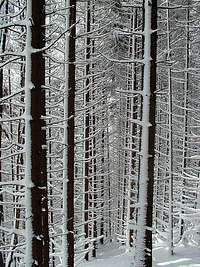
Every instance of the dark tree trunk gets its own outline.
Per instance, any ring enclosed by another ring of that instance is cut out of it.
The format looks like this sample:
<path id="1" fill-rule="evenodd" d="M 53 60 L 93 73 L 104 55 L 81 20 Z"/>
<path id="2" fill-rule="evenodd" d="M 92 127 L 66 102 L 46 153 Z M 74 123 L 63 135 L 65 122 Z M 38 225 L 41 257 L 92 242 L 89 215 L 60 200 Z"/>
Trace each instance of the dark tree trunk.
<path id="1" fill-rule="evenodd" d="M 74 65 L 75 59 L 75 46 L 76 28 L 75 23 L 76 25 L 76 0 L 70 0 L 69 3 L 70 8 L 69 13 L 69 27 L 71 27 L 69 38 L 69 64 L 68 87 L 69 85 L 68 92 L 68 123 L 67 136 L 68 140 L 67 141 L 68 145 L 67 150 L 67 168 L 68 166 L 67 173 L 68 178 L 67 189 L 67 227 L 68 231 L 67 236 L 68 248 L 68 267 L 74 267 L 74 157 L 75 151 L 74 153 L 75 135 L 75 119 L 74 121 L 75 113 L 75 63 Z"/>
<path id="2" fill-rule="evenodd" d="M 130 175 L 132 176 L 132 171 L 135 171 L 137 154 L 133 149 L 137 149 L 137 146 L 135 137 L 137 134 L 137 127 L 134 123 L 131 126 L 131 132 L 132 138 L 131 142 L 132 146 L 131 148 L 133 151 L 131 153 L 131 171 Z M 131 179 L 130 184 L 130 199 L 133 201 L 130 201 L 130 221 L 132 225 L 134 219 L 135 213 L 134 201 L 132 200 L 136 199 L 135 195 L 136 194 L 132 192 L 135 190 L 136 184 L 134 180 L 132 181 Z M 138 113 L 138 105 L 137 100 L 137 98 L 130 99 L 130 110 L 133 110 L 131 115 L 133 119 L 137 119 Z M 133 82 L 133 88 L 136 92 L 137 88 L 137 76 L 136 63 L 133 64 L 134 72 L 129 74 L 130 75 L 129 79 L 133 79 L 132 84 Z M 131 40 L 130 54 L 131 58 L 132 56 L 137 57 L 137 50 L 138 48 L 137 37 L 133 37 L 135 38 L 135 42 L 133 44 L 133 40 Z M 134 17 L 132 14 L 131 21 L 131 30 L 134 30 L 133 31 L 137 28 L 138 24 L 138 11 L 136 7 Z M 134 230 L 130 228 L 129 235 L 129 243 L 130 247 L 133 247 L 133 242 Z M 129 86 L 132 86 L 131 82 Z M 132 109 L 131 108 L 132 105 Z"/>
<path id="3" fill-rule="evenodd" d="M 96 139 L 97 138 L 93 137 L 92 143 L 92 147 L 91 156 L 93 158 L 92 163 L 92 173 L 93 177 L 92 182 L 92 186 L 93 190 L 91 200 L 93 201 L 91 204 L 93 215 L 93 236 L 92 238 L 96 239 L 98 235 L 97 232 L 97 214 L 96 210 L 97 204 L 97 178 L 96 174 L 97 170 L 96 162 L 97 164 L 96 155 Z M 93 131 L 92 135 L 94 136 L 95 134 L 96 129 L 95 125 L 96 125 L 95 106 L 93 106 L 92 119 L 91 117 L 92 123 L 92 131 Z M 91 85 L 93 90 L 92 95 L 92 99 L 94 102 L 95 98 L 96 94 L 95 95 L 94 81 L 94 77 L 92 77 L 91 83 L 93 84 Z M 98 241 L 94 240 L 93 245 L 92 256 L 95 257 L 96 257 L 96 252 L 97 242 Z M 94 41 L 92 41 L 92 46 L 91 51 L 93 56 L 94 53 Z M 91 73 L 94 74 L 94 64 L 91 64 Z M 94 12 L 92 12 L 92 22 L 94 26 Z M 93 3 L 91 8 L 94 9 L 94 5 Z"/>
<path id="4" fill-rule="evenodd" d="M 88 223 L 89 217 L 89 159 L 90 155 L 89 146 L 90 124 L 90 113 L 88 109 L 86 110 L 85 121 L 85 172 L 85 190 L 85 199 L 84 203 L 85 205 L 84 210 L 85 208 L 84 215 L 84 221 L 85 219 L 84 225 L 85 237 L 87 241 L 89 237 L 89 227 Z M 85 74 L 86 76 L 86 89 L 85 102 L 86 108 L 89 104 L 90 100 L 90 94 L 89 90 L 90 86 L 90 80 L 88 76 L 90 73 L 90 64 L 89 62 L 86 66 Z M 86 12 L 86 33 L 90 32 L 91 16 L 91 9 L 90 0 L 87 1 Z M 85 53 L 86 53 L 85 57 L 86 61 L 91 59 L 90 58 L 91 54 L 91 50 L 90 45 L 91 47 L 91 42 L 90 37 L 86 37 L 86 49 Z M 89 259 L 89 252 L 86 252 L 85 257 L 85 258 L 88 262 Z M 88 240 L 85 245 L 85 249 L 88 250 L 89 245 Z"/>
<path id="5" fill-rule="evenodd" d="M 100 228 L 100 236 L 103 236 L 100 239 L 100 244 L 104 244 L 104 183 L 105 175 L 104 177 L 105 167 L 104 169 L 105 163 L 104 153 L 105 151 L 105 131 L 103 128 L 101 139 L 101 154 L 102 152 L 101 159 L 101 163 L 102 175 L 100 183 L 100 192 L 101 210 Z M 102 119 L 104 117 L 103 113 L 102 115 Z M 103 104 L 104 106 L 104 101 Z"/>
<path id="6" fill-rule="evenodd" d="M 186 68 L 185 77 L 184 94 L 184 131 L 183 150 L 183 163 L 182 167 L 183 171 L 184 172 L 187 166 L 187 158 L 188 150 L 187 152 L 188 140 L 188 99 L 189 91 L 188 93 L 189 85 L 189 74 L 188 69 L 190 66 L 190 53 L 189 55 L 190 47 L 190 40 L 189 27 L 190 15 L 190 11 L 189 7 L 190 3 L 191 2 L 187 1 L 188 6 L 186 12 L 186 24 L 187 22 L 186 31 L 186 55 L 185 70 Z M 181 200 L 181 206 L 184 207 L 184 200 L 185 202 L 184 195 L 184 189 L 186 185 L 186 180 L 183 174 L 183 185 L 182 183 L 183 190 Z M 180 237 L 181 239 L 184 233 L 184 221 L 182 217 L 181 219 L 180 232 Z M 181 209 L 181 213 L 183 214 L 184 213 L 184 209 Z"/>
<path id="7" fill-rule="evenodd" d="M 96 140 L 94 137 L 93 142 L 93 158 L 94 156 L 93 165 L 93 172 L 94 170 L 93 176 L 94 174 L 93 183 L 93 202 L 94 200 L 93 209 L 94 209 L 93 212 L 94 221 L 93 222 L 93 238 L 97 238 L 97 219 L 96 221 L 97 216 L 96 212 L 97 202 L 97 186 L 96 167 Z M 93 257 L 96 257 L 96 249 L 97 243 L 96 239 L 93 243 L 93 247 L 92 254 Z M 93 113 L 93 135 L 95 132 L 95 126 L 94 128 L 95 122 L 95 116 Z"/>
<path id="8" fill-rule="evenodd" d="M 4 53 L 6 48 L 6 38 L 8 30 L 7 29 L 3 30 L 2 36 L 2 40 L 1 53 Z M 0 71 L 0 98 L 2 98 L 4 94 L 3 89 L 3 68 L 1 68 Z M 1 227 L 3 220 L 4 222 L 3 206 L 4 205 L 0 204 L 0 225 Z M 1 150 L 2 144 L 2 124 L 0 124 L 0 157 L 1 159 L 2 154 Z M 4 261 L 3 254 L 4 253 L 0 252 L 0 266 L 4 267 L 5 265 Z M 0 159 L 0 181 L 1 183 L 2 181 L 2 174 L 1 169 L 2 171 L 2 164 Z M 7 0 L 5 4 L 5 14 L 8 14 L 8 0 Z M 0 105 L 0 118 L 2 118 L 3 109 L 3 105 L 1 103 Z M 4 237 L 2 232 L 0 235 L 0 244 L 2 240 L 3 242 Z M 2 204 L 3 200 L 3 195 L 4 194 L 0 193 L 0 201 Z M 0 5 L 0 10 L 2 7 L 4 2 L 3 0 L 2 5 Z M 3 56 L 1 59 L 3 63 Z M 1 186 L 0 188 L 1 190 Z"/>
<path id="9" fill-rule="evenodd" d="M 148 162 L 148 175 L 149 181 L 148 179 L 147 198 L 147 210 L 146 223 L 147 227 L 146 232 L 146 249 L 149 251 L 145 255 L 145 266 L 152 267 L 152 232 L 153 210 L 153 201 L 154 171 L 155 141 L 155 121 L 156 101 L 156 97 L 155 93 L 156 89 L 156 68 L 157 46 L 157 32 L 153 32 L 151 36 L 151 59 L 152 57 L 151 66 L 151 72 L 150 89 L 151 93 L 150 102 L 150 113 L 149 121 L 152 126 L 149 129 L 149 154 L 150 156 Z M 157 30 L 157 0 L 152 0 L 151 28 L 153 30 Z"/>
<path id="10" fill-rule="evenodd" d="M 27 154 L 31 153 L 31 178 L 33 185 L 31 189 L 31 198 L 32 220 L 32 228 L 33 232 L 32 237 L 32 257 L 33 261 L 32 266 L 38 266 L 45 267 L 49 266 L 49 245 L 48 222 L 48 210 L 47 187 L 47 172 L 46 149 L 46 138 L 45 121 L 41 118 L 45 116 L 45 91 L 41 88 L 45 83 L 45 60 L 42 52 L 40 52 L 31 54 L 31 81 L 33 85 L 32 89 L 25 89 L 30 91 L 30 101 L 31 109 L 30 111 L 31 115 L 30 124 L 31 146 L 31 151 L 26 151 Z M 32 0 L 32 15 L 31 32 L 32 36 L 31 45 L 33 49 L 42 49 L 45 45 L 45 0 Z"/>

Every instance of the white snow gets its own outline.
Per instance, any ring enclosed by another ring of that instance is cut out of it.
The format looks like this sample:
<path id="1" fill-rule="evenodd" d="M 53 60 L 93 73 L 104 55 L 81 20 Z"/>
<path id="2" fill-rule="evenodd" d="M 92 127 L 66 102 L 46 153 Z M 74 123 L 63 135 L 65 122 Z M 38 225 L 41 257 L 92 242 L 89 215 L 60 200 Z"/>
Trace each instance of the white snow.
<path id="1" fill-rule="evenodd" d="M 168 267 L 200 267 L 200 248 L 190 246 L 186 246 L 180 245 L 176 247 L 175 247 L 173 256 L 171 256 L 167 247 L 164 243 L 161 242 L 157 244 L 156 245 L 153 252 L 154 262 L 154 263 L 153 267 L 159 267 L 163 266 Z"/>
<path id="2" fill-rule="evenodd" d="M 125 246 L 121 246 L 120 244 L 115 243 L 111 244 L 113 243 L 110 244 L 97 250 L 97 257 L 95 260 L 93 259 L 92 258 L 90 262 L 86 262 L 79 265 L 81 267 L 122 267 L 124 266 L 129 267 L 131 263 L 133 260 L 133 255 L 129 254 L 131 253 L 126 253 L 125 248 Z"/>
<path id="3" fill-rule="evenodd" d="M 153 252 L 153 267 L 200 267 L 200 248 L 194 247 L 185 247 L 182 245 L 180 245 L 174 249 L 174 256 L 171 256 L 167 247 L 167 244 L 160 242 L 155 245 Z M 138 267 L 133 265 L 133 261 L 134 257 L 130 252 L 126 252 L 126 247 L 119 244 L 114 243 L 106 246 L 105 247 L 99 248 L 96 259 L 92 259 L 88 262 L 81 263 L 78 267 Z"/>

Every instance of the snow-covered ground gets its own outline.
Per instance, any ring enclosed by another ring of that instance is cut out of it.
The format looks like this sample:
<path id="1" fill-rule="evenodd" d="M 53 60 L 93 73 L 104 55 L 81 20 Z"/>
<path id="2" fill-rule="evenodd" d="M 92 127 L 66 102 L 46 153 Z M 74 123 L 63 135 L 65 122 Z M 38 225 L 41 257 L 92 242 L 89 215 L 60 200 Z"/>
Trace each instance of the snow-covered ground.
<path id="1" fill-rule="evenodd" d="M 173 256 L 170 256 L 168 250 L 164 244 L 160 243 L 161 244 L 157 244 L 153 251 L 154 262 L 154 266 L 157 267 L 200 267 L 200 248 L 194 247 L 185 247 L 181 245 L 175 248 Z"/>
<path id="2" fill-rule="evenodd" d="M 108 246 L 102 247 L 104 248 L 99 249 L 97 256 L 97 259 L 91 261 L 84 264 L 84 263 L 79 266 L 83 267 L 127 267 L 131 266 L 131 263 L 133 259 L 133 255 L 132 257 L 131 254 L 125 252 L 124 246 L 121 246 L 115 243 Z"/>
<path id="3" fill-rule="evenodd" d="M 163 243 L 158 243 L 154 249 L 153 254 L 154 261 L 153 266 L 156 267 L 200 267 L 200 248 L 179 246 L 175 248 L 175 252 L 174 256 L 170 256 L 166 247 Z M 130 253 L 126 253 L 124 247 L 115 243 L 98 250 L 99 251 L 96 259 L 86 263 L 82 263 L 79 267 L 132 267 L 133 257 Z"/>

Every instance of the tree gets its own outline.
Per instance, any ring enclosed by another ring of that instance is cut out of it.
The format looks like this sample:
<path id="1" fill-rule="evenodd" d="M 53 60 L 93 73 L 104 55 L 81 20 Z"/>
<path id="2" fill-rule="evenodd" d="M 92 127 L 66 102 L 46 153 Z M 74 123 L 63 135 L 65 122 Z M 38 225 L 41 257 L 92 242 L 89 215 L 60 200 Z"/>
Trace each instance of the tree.
<path id="1" fill-rule="evenodd" d="M 46 145 L 45 112 L 45 90 L 41 88 L 45 85 L 45 61 L 44 57 L 45 37 L 45 0 L 27 0 L 27 22 L 26 27 L 27 31 L 25 52 L 26 52 L 25 88 L 25 151 L 26 155 L 25 178 L 26 219 L 26 251 L 25 262 L 26 266 L 38 266 L 45 267 L 49 266 L 49 243 L 48 220 L 47 178 Z"/>
<path id="2" fill-rule="evenodd" d="M 84 148 L 85 152 L 84 181 L 84 213 L 84 228 L 86 241 L 85 248 L 87 250 L 85 255 L 85 259 L 89 261 L 89 242 L 88 244 L 89 238 L 89 200 L 90 192 L 89 188 L 91 183 L 89 175 L 90 175 L 90 147 L 89 145 L 91 141 L 90 140 L 90 127 L 91 129 L 90 123 L 91 119 L 90 110 L 86 110 L 85 119 L 85 144 Z M 90 89 L 90 80 L 88 76 L 89 76 L 90 72 L 90 63 L 89 63 L 91 55 L 91 40 L 89 36 L 87 36 L 86 39 L 86 43 L 85 56 L 86 62 L 88 62 L 85 68 L 86 83 L 85 86 L 86 90 L 85 97 L 85 106 L 87 107 L 90 103 L 91 94 Z M 86 31 L 87 35 L 90 32 L 91 28 L 91 10 L 92 4 L 91 6 L 90 0 L 87 1 L 86 12 Z"/>
<path id="3" fill-rule="evenodd" d="M 150 3 L 148 0 L 144 0 L 144 62 L 143 85 L 142 117 L 141 151 L 141 159 L 139 187 L 139 206 L 137 226 L 137 230 L 136 253 L 135 262 L 137 266 L 152 266 L 152 231 L 153 199 L 154 165 L 154 155 L 155 133 L 155 110 L 156 104 L 155 100 L 156 76 L 156 43 L 157 39 L 156 32 L 151 32 L 157 29 L 157 1 L 155 0 Z"/>
<path id="4" fill-rule="evenodd" d="M 67 184 L 67 232 L 67 245 L 68 255 L 68 263 L 67 261 L 69 267 L 74 267 L 74 234 L 75 236 L 74 229 L 74 159 L 75 151 L 74 153 L 75 141 L 75 126 L 74 122 L 75 118 L 75 81 L 76 83 L 75 74 L 75 49 L 76 27 L 76 0 L 70 0 L 69 3 L 70 10 L 69 11 L 69 27 L 71 28 L 69 38 L 68 48 L 67 48 L 69 52 L 68 57 L 69 66 L 68 67 L 68 113 L 67 111 L 68 116 L 67 137 L 67 177 L 68 181 Z"/>
<path id="5" fill-rule="evenodd" d="M 7 28 L 3 30 L 0 40 L 1 46 L 1 50 L 0 48 L 1 53 L 4 53 L 6 48 L 6 38 L 8 30 L 7 31 Z M 1 201 L 0 208 L 0 226 L 2 226 L 2 222 L 4 221 L 4 216 L 3 204 L 3 195 L 0 191 L 0 203 Z M 3 68 L 1 68 L 0 71 L 0 97 L 1 99 L 4 95 L 3 84 Z M 0 124 L 0 158 L 2 155 L 1 151 L 2 145 L 2 134 L 3 130 L 2 128 L 2 124 Z M 4 260 L 3 258 L 4 256 L 2 252 L 0 252 L 0 265 L 4 267 Z M 2 182 L 2 164 L 0 160 L 0 182 Z M 5 8 L 5 15 L 9 14 L 8 13 L 8 1 L 6 1 Z M 0 103 L 0 118 L 2 118 L 3 108 L 3 107 Z M 3 234 L 2 232 L 0 236 L 3 241 Z M 3 2 L 1 7 L 0 5 L 0 10 L 3 9 Z M 2 189 L 0 186 L 0 190 Z M 2 60 L 3 62 L 3 57 Z"/>

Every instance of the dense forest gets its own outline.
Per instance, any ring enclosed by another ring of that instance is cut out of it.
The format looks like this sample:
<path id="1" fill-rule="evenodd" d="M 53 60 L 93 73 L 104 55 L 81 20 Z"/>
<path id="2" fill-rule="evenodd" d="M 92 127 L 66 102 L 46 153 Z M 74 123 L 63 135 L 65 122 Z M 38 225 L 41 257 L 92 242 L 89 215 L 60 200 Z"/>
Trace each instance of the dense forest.
<path id="1" fill-rule="evenodd" d="M 100 249 L 114 245 L 123 247 L 128 255 L 132 255 L 130 265 L 122 264 L 118 267 L 152 267 L 154 260 L 152 254 L 154 245 L 160 240 L 164 242 L 169 254 L 173 255 L 178 245 L 200 247 L 200 96 L 199 92 L 200 64 L 200 0 L 29 0 L 0 0 L 0 267 L 63 267 L 86 266 L 96 259 Z"/>

